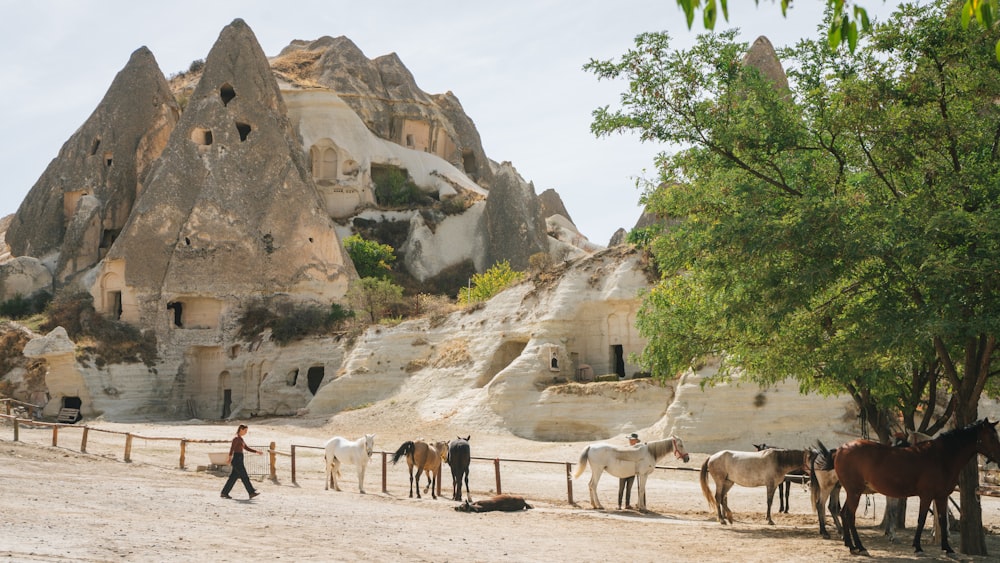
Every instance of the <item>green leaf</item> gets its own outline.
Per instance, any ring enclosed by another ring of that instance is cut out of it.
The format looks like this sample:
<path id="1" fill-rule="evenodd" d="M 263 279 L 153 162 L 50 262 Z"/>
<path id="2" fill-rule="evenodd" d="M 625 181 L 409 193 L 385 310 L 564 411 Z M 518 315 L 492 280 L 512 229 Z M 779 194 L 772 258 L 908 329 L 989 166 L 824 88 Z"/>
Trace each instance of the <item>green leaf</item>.
<path id="1" fill-rule="evenodd" d="M 837 22 L 832 23 L 828 32 L 828 43 L 831 49 L 836 49 L 840 45 L 841 41 L 841 27 Z"/>
<path id="2" fill-rule="evenodd" d="M 713 29 L 717 20 L 717 11 L 716 0 L 707 0 L 703 13 L 703 20 L 705 28 L 710 30 Z"/>
<path id="3" fill-rule="evenodd" d="M 995 50 L 996 56 L 997 61 L 1000 62 L 1000 41 L 999 39 L 995 46 Z"/>
<path id="4" fill-rule="evenodd" d="M 974 9 L 973 8 L 973 0 L 967 0 L 963 6 L 961 16 L 962 27 L 967 29 L 971 20 L 973 16 Z"/>
<path id="5" fill-rule="evenodd" d="M 847 36 L 849 48 L 852 53 L 854 52 L 857 44 L 858 38 L 858 32 L 856 22 L 852 21 L 848 28 L 848 34 Z"/>

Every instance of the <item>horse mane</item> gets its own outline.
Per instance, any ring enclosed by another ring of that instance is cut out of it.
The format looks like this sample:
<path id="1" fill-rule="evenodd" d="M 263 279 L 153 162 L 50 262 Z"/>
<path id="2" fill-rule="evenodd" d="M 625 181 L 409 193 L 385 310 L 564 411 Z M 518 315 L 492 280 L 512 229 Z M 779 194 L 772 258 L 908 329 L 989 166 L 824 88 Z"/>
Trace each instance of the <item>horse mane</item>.
<path id="1" fill-rule="evenodd" d="M 655 461 L 660 459 L 672 451 L 674 447 L 673 443 L 674 437 L 672 436 L 665 439 L 645 443 L 651 455 L 652 455 Z"/>
<path id="2" fill-rule="evenodd" d="M 772 448 L 766 451 L 777 457 L 778 464 L 782 466 L 791 465 L 802 464 L 804 457 L 804 450 L 796 450 Z"/>

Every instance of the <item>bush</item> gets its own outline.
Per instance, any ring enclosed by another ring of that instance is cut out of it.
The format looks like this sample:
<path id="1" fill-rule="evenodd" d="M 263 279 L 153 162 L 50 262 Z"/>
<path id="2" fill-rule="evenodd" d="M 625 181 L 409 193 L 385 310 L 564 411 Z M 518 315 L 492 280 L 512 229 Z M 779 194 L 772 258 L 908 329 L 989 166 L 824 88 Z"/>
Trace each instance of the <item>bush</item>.
<path id="1" fill-rule="evenodd" d="M 397 259 L 391 246 L 374 241 L 366 240 L 355 234 L 345 238 L 343 244 L 360 277 L 386 278 L 390 276 L 392 269 L 391 264 Z"/>
<path id="2" fill-rule="evenodd" d="M 329 308 L 312 304 L 287 304 L 274 307 L 269 304 L 259 304 L 248 307 L 239 320 L 238 337 L 249 342 L 267 329 L 271 330 L 273 340 L 280 346 L 310 336 L 328 334 L 334 330 L 345 320 L 353 316 L 353 312 L 334 302 Z"/>
<path id="3" fill-rule="evenodd" d="M 43 312 L 52 298 L 51 294 L 45 291 L 35 292 L 30 298 L 25 298 L 19 294 L 8 300 L 0 303 L 0 317 L 4 317 L 12 319 L 23 319 L 39 313 Z"/>
<path id="4" fill-rule="evenodd" d="M 473 275 L 471 282 L 471 287 L 463 288 L 459 291 L 458 299 L 461 304 L 467 305 L 479 302 L 484 302 L 508 287 L 521 280 L 523 276 L 522 272 L 512 270 L 508 261 L 504 260 L 495 264 L 484 273 Z"/>
<path id="5" fill-rule="evenodd" d="M 377 323 L 396 307 L 403 303 L 403 288 L 387 280 L 375 278 L 364 278 L 352 282 L 346 296 L 357 311 L 361 312 L 371 324 Z"/>
<path id="6" fill-rule="evenodd" d="M 417 185 L 409 179 L 404 172 L 396 168 L 391 168 L 374 180 L 376 201 L 380 207 L 404 207 L 423 202 L 426 198 Z"/>

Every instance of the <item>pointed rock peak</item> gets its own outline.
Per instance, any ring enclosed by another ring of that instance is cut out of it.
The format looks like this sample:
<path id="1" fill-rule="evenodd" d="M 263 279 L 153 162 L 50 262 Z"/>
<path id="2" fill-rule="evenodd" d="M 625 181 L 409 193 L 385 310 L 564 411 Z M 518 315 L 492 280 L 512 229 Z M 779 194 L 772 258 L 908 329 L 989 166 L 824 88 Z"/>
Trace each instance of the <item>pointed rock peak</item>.
<path id="1" fill-rule="evenodd" d="M 766 36 L 760 36 L 754 42 L 742 61 L 744 65 L 756 68 L 778 88 L 787 89 L 788 85 L 787 77 L 774 49 L 772 44 Z"/>
<path id="2" fill-rule="evenodd" d="M 561 215 L 572 223 L 573 222 L 559 194 L 553 189 L 547 189 L 538 196 L 542 208 L 543 216 L 547 218 L 553 215 Z"/>

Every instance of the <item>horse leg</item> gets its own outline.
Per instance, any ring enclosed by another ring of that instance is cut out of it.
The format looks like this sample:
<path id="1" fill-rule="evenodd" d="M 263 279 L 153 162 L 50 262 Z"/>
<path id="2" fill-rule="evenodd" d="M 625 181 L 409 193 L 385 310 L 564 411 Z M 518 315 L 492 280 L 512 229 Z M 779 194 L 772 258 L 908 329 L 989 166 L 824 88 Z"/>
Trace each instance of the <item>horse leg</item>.
<path id="1" fill-rule="evenodd" d="M 639 474 L 637 478 L 638 483 L 637 487 L 638 503 L 638 510 L 642 513 L 647 511 L 645 486 L 646 487 L 647 474 Z"/>
<path id="2" fill-rule="evenodd" d="M 778 484 L 779 506 L 779 513 L 788 513 L 788 498 L 790 490 L 790 483 L 783 480 Z"/>
<path id="3" fill-rule="evenodd" d="M 923 552 L 921 544 L 921 535 L 926 522 L 926 518 L 930 505 L 932 499 L 921 497 L 920 499 L 918 517 L 917 526 L 912 545 L 917 553 Z"/>
<path id="4" fill-rule="evenodd" d="M 941 550 L 950 554 L 954 552 L 950 545 L 948 537 L 948 508 L 947 504 L 948 500 L 947 494 L 943 497 L 935 500 L 935 508 L 939 524 L 941 539 Z"/>
<path id="5" fill-rule="evenodd" d="M 329 490 L 330 483 L 332 482 L 331 471 L 331 465 L 329 460 L 325 460 L 325 465 L 326 473 L 325 478 L 325 490 Z"/>
<path id="6" fill-rule="evenodd" d="M 767 500 L 767 508 L 766 517 L 768 525 L 775 525 L 771 513 L 773 501 L 773 496 L 777 487 L 779 490 L 779 501 L 781 496 L 780 489 L 780 484 L 776 487 L 773 482 L 767 484 L 766 488 Z M 780 506 L 779 509 L 780 512 Z"/>
<path id="7" fill-rule="evenodd" d="M 603 507 L 600 502 L 597 495 L 597 485 L 603 471 L 604 470 L 596 468 L 593 464 L 591 466 L 592 474 L 589 485 L 590 500 L 593 508 L 603 510 Z"/>
<path id="8" fill-rule="evenodd" d="M 338 459 L 334 457 L 334 460 L 331 464 L 331 485 L 333 486 L 334 490 L 340 492 L 339 484 L 337 479 L 339 475 L 339 467 L 340 463 Z"/>
<path id="9" fill-rule="evenodd" d="M 420 479 L 422 472 L 423 468 L 418 466 L 416 473 L 416 494 L 418 499 L 422 498 L 420 490 Z M 412 498 L 412 492 L 411 495 Z"/>
<path id="10" fill-rule="evenodd" d="M 838 481 L 833 487 L 830 493 L 830 497 L 828 503 L 828 507 L 831 517 L 833 520 L 838 534 L 843 534 L 843 529 L 842 524 L 839 516 L 841 507 L 840 504 L 840 493 L 841 487 Z"/>
<path id="11" fill-rule="evenodd" d="M 728 524 L 733 524 L 734 522 L 733 512 L 728 508 L 728 493 L 735 483 L 727 479 L 718 488 L 716 494 L 721 516 L 725 519 L 728 519 Z"/>
<path id="12" fill-rule="evenodd" d="M 855 518 L 856 510 L 860 503 L 860 493 L 854 493 L 848 491 L 847 498 L 841 510 L 841 518 L 843 526 L 843 531 L 844 543 L 849 549 L 852 554 L 863 554 L 868 555 L 867 550 L 862 546 L 856 526 Z"/>
<path id="13" fill-rule="evenodd" d="M 364 488 L 364 482 L 367 464 L 367 460 L 359 462 L 358 471 L 359 492 L 362 494 L 366 494 Z"/>
<path id="14" fill-rule="evenodd" d="M 810 486 L 811 499 L 818 518 L 819 530 L 820 535 L 825 539 L 830 539 L 830 535 L 826 529 L 825 522 L 825 503 L 820 486 L 817 482 L 813 481 Z"/>
<path id="15" fill-rule="evenodd" d="M 410 483 L 409 498 L 413 498 L 413 483 L 414 479 L 413 470 L 413 465 L 409 463 L 409 475 Z M 419 481 L 417 484 L 418 490 L 419 495 Z"/>
<path id="16" fill-rule="evenodd" d="M 468 468 L 467 466 L 466 469 L 464 473 L 465 491 L 466 497 L 467 498 L 471 501 L 471 491 L 469 487 L 468 478 L 469 473 Z"/>

